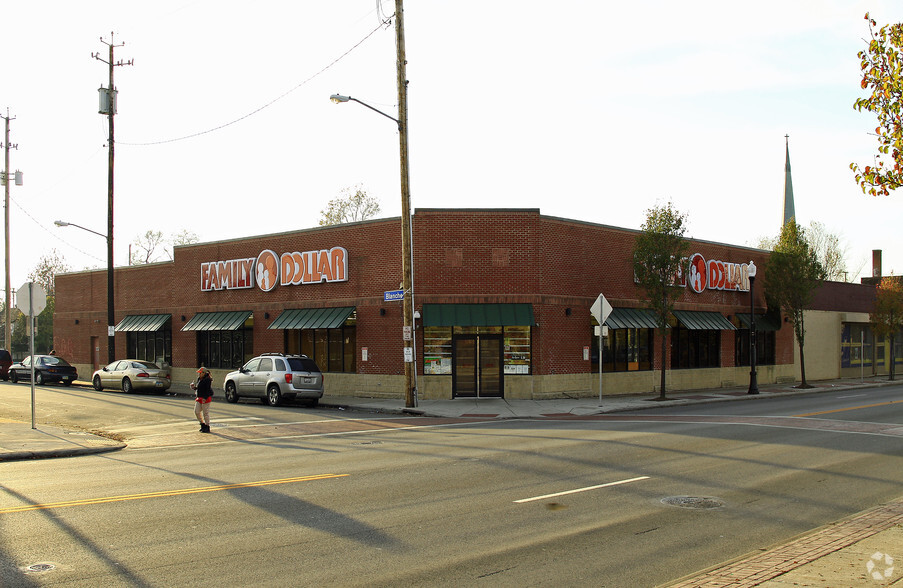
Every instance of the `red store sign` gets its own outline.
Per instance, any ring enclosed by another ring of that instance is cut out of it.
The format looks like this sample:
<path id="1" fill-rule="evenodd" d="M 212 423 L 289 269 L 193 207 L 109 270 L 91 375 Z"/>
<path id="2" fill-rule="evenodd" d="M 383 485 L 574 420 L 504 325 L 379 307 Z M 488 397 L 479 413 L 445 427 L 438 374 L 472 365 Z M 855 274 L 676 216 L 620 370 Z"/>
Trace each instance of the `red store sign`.
<path id="1" fill-rule="evenodd" d="M 695 253 L 688 259 L 688 272 L 680 277 L 681 285 L 687 285 L 693 292 L 700 293 L 706 289 L 732 291 L 749 291 L 748 263 L 734 263 L 715 260 L 706 261 L 701 254 Z"/>
<path id="2" fill-rule="evenodd" d="M 253 288 L 256 284 L 263 292 L 272 291 L 277 285 L 285 286 L 329 282 L 342 282 L 348 280 L 348 259 L 347 250 L 341 246 L 315 251 L 282 253 L 281 257 L 271 250 L 264 250 L 255 258 L 246 258 L 202 263 L 200 269 L 201 291 Z"/>

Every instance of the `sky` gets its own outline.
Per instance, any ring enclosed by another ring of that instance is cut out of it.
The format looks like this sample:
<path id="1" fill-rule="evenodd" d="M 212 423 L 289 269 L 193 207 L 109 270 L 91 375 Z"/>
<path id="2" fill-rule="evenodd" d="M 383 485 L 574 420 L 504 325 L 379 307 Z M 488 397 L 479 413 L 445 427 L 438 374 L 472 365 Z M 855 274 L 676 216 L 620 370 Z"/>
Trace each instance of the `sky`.
<path id="1" fill-rule="evenodd" d="M 851 281 L 871 274 L 871 251 L 883 250 L 883 274 L 903 274 L 903 192 L 882 199 L 863 195 L 849 168 L 850 162 L 870 163 L 876 151 L 874 116 L 852 109 L 861 94 L 858 52 L 867 45 L 866 11 L 881 24 L 903 21 L 903 3 L 886 0 L 763 0 L 753 3 L 693 0 L 460 2 L 407 0 L 404 13 L 408 87 L 411 208 L 535 208 L 547 215 L 638 230 L 650 208 L 669 202 L 688 216 L 690 238 L 748 246 L 779 233 L 783 213 L 785 138 L 788 134 L 797 221 L 804 226 L 816 220 L 841 238 Z M 4 75 L 0 80 L 0 110 L 10 121 L 10 171 L 24 171 L 24 186 L 10 186 L 10 281 L 17 289 L 45 256 L 59 255 L 72 270 L 107 267 L 106 244 L 101 235 L 53 223 L 59 219 L 105 234 L 107 225 L 108 119 L 98 113 L 98 88 L 108 85 L 109 69 L 91 53 L 107 58 L 112 33 L 116 59 L 134 63 L 116 67 L 114 264 L 127 265 L 130 245 L 149 229 L 170 236 L 189 230 L 206 243 L 315 227 L 327 202 L 359 187 L 380 201 L 382 218 L 401 215 L 398 132 L 394 123 L 355 103 L 333 104 L 330 94 L 347 94 L 397 117 L 395 26 L 380 23 L 395 12 L 394 1 L 228 0 L 158 0 L 154 2 L 39 1 L 11 3 L 4 8 Z"/>

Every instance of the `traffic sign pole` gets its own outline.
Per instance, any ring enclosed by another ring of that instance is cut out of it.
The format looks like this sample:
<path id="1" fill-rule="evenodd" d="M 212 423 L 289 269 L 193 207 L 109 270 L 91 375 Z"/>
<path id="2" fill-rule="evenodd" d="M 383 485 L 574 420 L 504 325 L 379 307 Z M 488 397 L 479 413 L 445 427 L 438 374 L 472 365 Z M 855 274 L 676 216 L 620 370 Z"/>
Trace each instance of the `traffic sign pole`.
<path id="1" fill-rule="evenodd" d="M 17 308 L 24 314 L 28 316 L 28 323 L 30 334 L 30 346 L 31 392 L 31 428 L 36 429 L 35 416 L 35 387 L 34 342 L 35 320 L 36 315 L 40 314 L 46 307 L 46 294 L 40 285 L 32 282 L 26 282 L 19 288 L 18 293 L 27 292 L 27 296 L 22 299 L 17 294 Z"/>

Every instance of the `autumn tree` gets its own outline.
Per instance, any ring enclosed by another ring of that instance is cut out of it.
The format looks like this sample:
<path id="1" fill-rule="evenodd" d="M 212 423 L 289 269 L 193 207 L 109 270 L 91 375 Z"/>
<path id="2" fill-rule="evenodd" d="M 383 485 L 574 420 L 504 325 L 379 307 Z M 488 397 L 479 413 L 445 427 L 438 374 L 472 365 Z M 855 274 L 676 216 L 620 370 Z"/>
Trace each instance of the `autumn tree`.
<path id="1" fill-rule="evenodd" d="M 847 281 L 850 276 L 854 277 L 860 273 L 865 262 L 861 261 L 858 268 L 848 272 L 847 260 L 849 249 L 848 244 L 843 243 L 839 235 L 830 231 L 824 224 L 813 220 L 806 229 L 806 236 L 810 247 L 815 253 L 825 272 L 825 280 L 838 281 Z M 779 237 L 760 237 L 754 246 L 758 248 L 773 251 L 777 245 Z"/>
<path id="2" fill-rule="evenodd" d="M 130 265 L 140 265 L 160 261 L 164 259 L 172 260 L 173 248 L 180 245 L 197 243 L 199 239 L 196 233 L 183 229 L 182 231 L 174 233 L 167 237 L 161 231 L 147 230 L 144 235 L 139 235 L 130 247 Z"/>
<path id="3" fill-rule="evenodd" d="M 893 24 L 885 25 L 876 31 L 877 23 L 866 12 L 865 19 L 868 23 L 870 38 L 867 49 L 858 52 L 862 76 L 860 88 L 871 92 L 868 96 L 855 100 L 854 109 L 874 113 L 878 119 L 874 133 L 879 144 L 873 165 L 860 166 L 857 162 L 849 164 L 863 192 L 875 196 L 888 196 L 889 192 L 903 185 L 903 51 L 903 24 Z"/>
<path id="4" fill-rule="evenodd" d="M 889 380 L 895 380 L 895 340 L 897 335 L 903 327 L 903 282 L 899 277 L 889 276 L 881 280 L 876 290 L 876 296 L 874 310 L 870 315 L 871 326 L 876 336 L 888 338 L 890 343 L 889 364 Z"/>
<path id="5" fill-rule="evenodd" d="M 794 220 L 790 220 L 784 226 L 774 250 L 764 266 L 764 284 L 769 306 L 779 307 L 792 321 L 799 350 L 801 369 L 801 381 L 800 388 L 809 388 L 806 378 L 804 351 L 805 334 L 804 313 L 811 303 L 814 291 L 825 278 L 824 268 L 818 259 L 817 254 L 809 245 L 805 232 Z"/>
<path id="6" fill-rule="evenodd" d="M 659 205 L 648 210 L 640 233 L 636 238 L 634 250 L 634 272 L 638 285 L 646 294 L 648 306 L 655 315 L 661 343 L 661 357 L 660 399 L 666 399 L 666 376 L 665 372 L 666 336 L 675 301 L 682 294 L 682 289 L 675 285 L 675 279 L 689 251 L 689 244 L 684 237 L 687 226 L 687 216 L 674 208 L 669 202 L 666 206 Z"/>
<path id="7" fill-rule="evenodd" d="M 327 208 L 321 211 L 320 226 L 325 226 L 366 220 L 374 217 L 381 212 L 379 201 L 357 186 L 358 187 L 342 189 L 343 196 L 329 201 Z"/>
<path id="8" fill-rule="evenodd" d="M 48 254 L 41 257 L 37 265 L 28 275 L 28 280 L 41 286 L 47 296 L 45 309 L 36 318 L 35 353 L 48 353 L 53 347 L 53 316 L 55 308 L 55 275 L 71 270 L 69 266 L 58 251 L 54 249 Z M 29 349 L 28 317 L 21 313 L 16 313 L 15 320 L 11 321 L 14 328 L 11 345 L 15 351 L 27 353 Z"/>

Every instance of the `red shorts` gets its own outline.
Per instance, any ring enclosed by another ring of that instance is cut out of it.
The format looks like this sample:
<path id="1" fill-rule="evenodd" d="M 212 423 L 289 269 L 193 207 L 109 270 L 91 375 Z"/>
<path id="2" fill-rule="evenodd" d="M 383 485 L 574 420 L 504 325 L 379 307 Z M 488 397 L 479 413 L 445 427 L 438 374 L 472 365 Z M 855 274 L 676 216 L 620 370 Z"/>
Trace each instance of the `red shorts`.
<path id="1" fill-rule="evenodd" d="M 213 399 L 212 395 L 211 397 L 205 398 L 200 397 L 196 397 L 196 402 L 203 404 L 210 403 L 211 403 Z"/>

